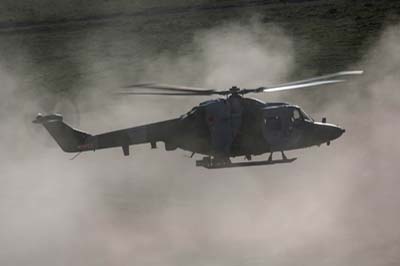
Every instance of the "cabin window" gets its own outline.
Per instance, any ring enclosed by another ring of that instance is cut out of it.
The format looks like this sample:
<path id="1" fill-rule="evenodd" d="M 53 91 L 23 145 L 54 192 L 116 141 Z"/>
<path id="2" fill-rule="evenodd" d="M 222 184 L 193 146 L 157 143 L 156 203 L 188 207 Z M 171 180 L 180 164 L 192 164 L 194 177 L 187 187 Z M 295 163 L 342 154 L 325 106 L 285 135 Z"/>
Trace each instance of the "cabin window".
<path id="1" fill-rule="evenodd" d="M 282 125 L 281 120 L 279 116 L 270 116 L 265 119 L 265 122 L 267 129 L 276 130 L 280 130 L 282 129 Z"/>

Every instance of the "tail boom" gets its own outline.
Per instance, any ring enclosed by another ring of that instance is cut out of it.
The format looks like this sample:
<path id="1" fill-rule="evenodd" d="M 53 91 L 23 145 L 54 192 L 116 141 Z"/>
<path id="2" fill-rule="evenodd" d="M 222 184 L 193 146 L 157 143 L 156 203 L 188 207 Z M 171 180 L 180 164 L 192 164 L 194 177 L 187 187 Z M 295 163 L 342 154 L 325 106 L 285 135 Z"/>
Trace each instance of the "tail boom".
<path id="1" fill-rule="evenodd" d="M 166 141 L 175 130 L 177 119 L 174 119 L 146 125 L 119 130 L 96 135 L 92 135 L 82 131 L 73 128 L 63 122 L 63 117 L 58 114 L 47 115 L 45 116 L 39 114 L 33 122 L 34 123 L 42 124 L 59 145 L 64 152 L 78 152 L 117 147 L 122 147 L 125 155 L 129 155 L 129 145 L 141 144 L 146 143 L 151 143 L 154 148 L 157 141 Z"/>

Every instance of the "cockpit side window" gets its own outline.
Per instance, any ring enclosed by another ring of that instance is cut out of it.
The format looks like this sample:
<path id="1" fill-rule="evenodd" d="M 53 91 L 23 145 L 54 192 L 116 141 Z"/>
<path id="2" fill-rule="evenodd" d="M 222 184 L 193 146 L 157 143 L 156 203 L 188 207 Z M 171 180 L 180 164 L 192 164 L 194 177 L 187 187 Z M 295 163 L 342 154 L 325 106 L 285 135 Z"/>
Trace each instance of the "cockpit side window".
<path id="1" fill-rule="evenodd" d="M 302 118 L 298 109 L 294 109 L 293 112 L 292 119 L 293 121 L 298 120 L 300 120 Z"/>
<path id="2" fill-rule="evenodd" d="M 297 108 L 295 109 L 293 109 L 292 116 L 291 115 L 291 120 L 293 123 L 299 121 L 304 121 L 313 122 L 313 119 L 303 111 L 301 109 Z"/>

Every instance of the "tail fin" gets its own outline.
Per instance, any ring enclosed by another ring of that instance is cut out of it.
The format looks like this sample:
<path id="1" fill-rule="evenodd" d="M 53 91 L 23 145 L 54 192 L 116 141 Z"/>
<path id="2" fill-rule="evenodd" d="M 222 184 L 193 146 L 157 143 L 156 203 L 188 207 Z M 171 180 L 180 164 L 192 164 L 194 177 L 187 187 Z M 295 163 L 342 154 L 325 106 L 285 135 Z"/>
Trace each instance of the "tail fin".
<path id="1" fill-rule="evenodd" d="M 34 121 L 31 122 L 35 123 L 42 124 L 59 145 L 63 151 L 68 152 L 78 152 L 86 150 L 91 150 L 91 145 L 87 143 L 92 135 L 86 133 L 72 128 L 68 125 L 63 122 L 63 117 L 59 114 L 43 115 L 39 113 Z"/>

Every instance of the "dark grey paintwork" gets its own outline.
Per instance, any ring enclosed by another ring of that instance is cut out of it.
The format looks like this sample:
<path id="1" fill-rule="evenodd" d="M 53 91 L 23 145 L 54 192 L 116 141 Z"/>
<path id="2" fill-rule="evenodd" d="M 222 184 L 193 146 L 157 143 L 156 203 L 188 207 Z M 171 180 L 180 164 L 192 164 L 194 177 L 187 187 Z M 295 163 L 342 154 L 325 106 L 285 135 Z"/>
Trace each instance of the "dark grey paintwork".
<path id="1" fill-rule="evenodd" d="M 122 147 L 125 155 L 129 155 L 129 145 L 148 143 L 155 149 L 157 142 L 164 142 L 166 150 L 174 150 L 178 148 L 195 153 L 203 154 L 212 158 L 222 158 L 227 160 L 231 157 L 242 156 L 249 158 L 253 155 L 259 155 L 263 153 L 299 149 L 330 142 L 343 134 L 345 130 L 333 124 L 314 122 L 300 107 L 286 103 L 265 103 L 253 98 L 245 98 L 235 93 L 224 99 L 210 100 L 202 103 L 187 113 L 178 118 L 151 124 L 114 131 L 96 135 L 91 135 L 72 128 L 63 122 L 62 116 L 57 114 L 44 116 L 39 114 L 33 122 L 42 124 L 65 152 L 81 152 L 116 147 Z"/>

